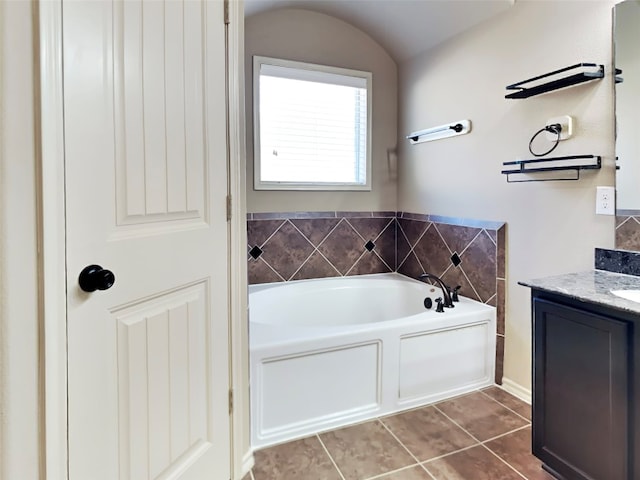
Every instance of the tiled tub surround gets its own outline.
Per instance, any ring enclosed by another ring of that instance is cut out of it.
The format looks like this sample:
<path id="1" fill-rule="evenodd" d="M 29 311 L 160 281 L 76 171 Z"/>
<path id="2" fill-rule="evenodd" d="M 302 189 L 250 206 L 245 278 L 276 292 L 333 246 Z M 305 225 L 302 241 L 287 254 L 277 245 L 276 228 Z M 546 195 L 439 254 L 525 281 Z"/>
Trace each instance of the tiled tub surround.
<path id="1" fill-rule="evenodd" d="M 282 213 L 254 213 L 248 215 L 248 271 L 250 284 L 375 273 L 397 272 L 415 278 L 425 271 L 438 275 L 450 286 L 461 285 L 460 294 L 497 307 L 496 370 L 496 383 L 502 383 L 505 313 L 505 223 L 480 221 L 402 212 L 286 212 Z"/>
<path id="2" fill-rule="evenodd" d="M 640 251 L 640 210 L 616 210 L 615 242 L 616 248 L 623 250 Z"/>
<path id="3" fill-rule="evenodd" d="M 298 212 L 294 213 L 262 213 L 248 214 L 248 264 L 249 284 L 376 273 L 395 272 L 395 251 L 396 231 L 395 212 Z"/>

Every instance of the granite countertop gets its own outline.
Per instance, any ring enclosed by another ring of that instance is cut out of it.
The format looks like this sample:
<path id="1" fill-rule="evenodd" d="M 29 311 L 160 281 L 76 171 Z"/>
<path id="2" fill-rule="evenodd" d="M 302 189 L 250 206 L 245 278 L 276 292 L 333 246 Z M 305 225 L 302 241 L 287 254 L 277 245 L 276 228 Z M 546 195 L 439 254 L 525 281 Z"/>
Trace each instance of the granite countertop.
<path id="1" fill-rule="evenodd" d="M 640 314 L 640 303 L 624 299 L 612 294 L 610 290 L 640 289 L 640 277 L 600 270 L 589 271 L 565 274 L 518 282 L 521 285 L 553 293 L 561 294 L 578 300 L 592 303 L 632 313 Z"/>

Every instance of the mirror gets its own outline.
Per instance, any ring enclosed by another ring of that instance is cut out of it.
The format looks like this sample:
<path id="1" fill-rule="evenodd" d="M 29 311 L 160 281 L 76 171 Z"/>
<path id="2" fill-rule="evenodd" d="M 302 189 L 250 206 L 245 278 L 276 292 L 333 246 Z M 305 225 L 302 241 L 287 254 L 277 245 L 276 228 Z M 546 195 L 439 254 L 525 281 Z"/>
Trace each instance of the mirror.
<path id="1" fill-rule="evenodd" d="M 614 51 L 616 68 L 622 70 L 617 75 L 615 94 L 616 124 L 616 152 L 617 160 L 616 183 L 616 248 L 640 251 L 640 52 L 638 48 L 640 44 L 640 0 L 626 0 L 614 6 Z"/>

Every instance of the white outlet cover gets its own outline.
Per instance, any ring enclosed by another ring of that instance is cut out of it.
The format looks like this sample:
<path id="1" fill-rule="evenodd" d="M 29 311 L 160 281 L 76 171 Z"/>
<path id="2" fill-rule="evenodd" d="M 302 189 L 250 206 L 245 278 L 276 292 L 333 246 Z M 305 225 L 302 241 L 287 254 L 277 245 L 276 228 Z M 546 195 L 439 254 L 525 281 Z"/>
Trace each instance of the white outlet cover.
<path id="1" fill-rule="evenodd" d="M 572 116 L 564 115 L 566 116 L 555 117 L 548 120 L 545 125 L 550 125 L 558 123 L 562 126 L 562 130 L 560 134 L 560 140 L 565 140 L 570 138 L 573 134 L 574 126 L 574 122 Z M 549 132 L 545 132 L 547 139 L 551 141 L 555 141 L 557 137 L 557 134 Z"/>
<path id="2" fill-rule="evenodd" d="M 615 215 L 615 187 L 609 186 L 597 186 L 596 199 L 596 214 L 601 215 Z"/>

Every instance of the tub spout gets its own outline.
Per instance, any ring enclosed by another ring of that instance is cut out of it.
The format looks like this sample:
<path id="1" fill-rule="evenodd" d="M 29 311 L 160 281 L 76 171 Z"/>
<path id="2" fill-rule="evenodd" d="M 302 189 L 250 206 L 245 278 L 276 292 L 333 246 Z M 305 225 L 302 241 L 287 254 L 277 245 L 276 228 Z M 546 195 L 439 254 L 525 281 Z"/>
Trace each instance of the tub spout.
<path id="1" fill-rule="evenodd" d="M 451 296 L 451 291 L 449 287 L 437 276 L 433 274 L 427 273 L 425 272 L 419 276 L 420 281 L 426 279 L 426 278 L 431 279 L 438 283 L 438 284 L 442 290 L 443 298 L 443 303 L 444 307 L 450 308 L 454 307 Z"/>

